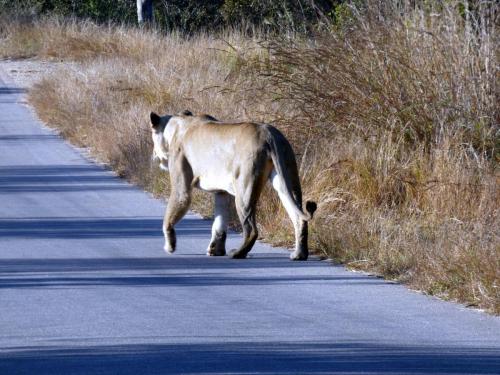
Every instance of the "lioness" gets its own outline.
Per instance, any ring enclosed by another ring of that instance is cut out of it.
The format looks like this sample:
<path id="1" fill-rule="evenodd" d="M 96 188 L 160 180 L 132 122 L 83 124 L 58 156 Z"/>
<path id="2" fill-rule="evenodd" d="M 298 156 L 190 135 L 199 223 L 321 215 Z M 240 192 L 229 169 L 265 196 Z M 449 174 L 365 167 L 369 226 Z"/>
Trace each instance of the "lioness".
<path id="1" fill-rule="evenodd" d="M 239 123 L 221 122 L 208 115 L 194 116 L 189 110 L 176 115 L 160 116 L 152 112 L 150 116 L 154 146 L 153 156 L 159 160 L 161 168 L 170 171 L 171 192 L 163 224 L 163 230 L 165 238 L 165 250 L 171 253 L 175 251 L 176 241 L 174 226 L 185 214 L 189 208 L 193 186 L 215 194 L 215 209 L 211 240 L 207 250 L 207 256 L 222 256 L 226 254 L 225 246 L 229 206 L 231 195 L 235 197 L 236 208 L 243 230 L 244 241 L 240 247 L 229 254 L 233 258 L 245 258 L 253 246 L 258 236 L 256 221 L 256 207 L 258 199 L 267 180 L 271 181 L 293 223 L 295 231 L 295 250 L 291 255 L 291 260 L 306 260 L 308 256 L 308 222 L 316 209 L 316 203 L 307 201 L 305 213 L 302 209 L 302 195 L 295 156 L 290 144 L 279 130 L 270 125 L 245 122 Z"/>

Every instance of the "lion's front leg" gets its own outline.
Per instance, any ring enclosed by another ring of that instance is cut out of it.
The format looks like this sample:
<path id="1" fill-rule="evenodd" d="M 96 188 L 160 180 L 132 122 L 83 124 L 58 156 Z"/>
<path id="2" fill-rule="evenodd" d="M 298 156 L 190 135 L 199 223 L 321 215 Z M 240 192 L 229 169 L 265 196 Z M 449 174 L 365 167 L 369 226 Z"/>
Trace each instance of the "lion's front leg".
<path id="1" fill-rule="evenodd" d="M 165 241 L 164 250 L 170 253 L 175 252 L 176 248 L 176 236 L 174 227 L 177 222 L 181 220 L 188 210 L 191 201 L 189 193 L 187 192 L 180 194 L 172 192 L 168 202 L 168 206 L 164 217 L 163 226 L 163 230 Z"/>
<path id="2" fill-rule="evenodd" d="M 163 224 L 163 231 L 165 239 L 164 249 L 169 253 L 173 253 L 176 249 L 176 236 L 174 228 L 175 224 L 181 220 L 188 210 L 191 202 L 192 185 L 193 177 L 191 168 L 186 159 L 180 154 L 174 154 L 169 162 L 171 189 L 171 193 L 168 202 Z"/>
<path id="3" fill-rule="evenodd" d="M 226 193 L 216 193 L 214 197 L 215 202 L 214 213 L 214 221 L 212 227 L 212 235 L 210 243 L 207 250 L 207 255 L 212 256 L 222 256 L 226 255 L 225 245 L 227 234 L 227 226 L 229 215 L 229 209 L 231 202 L 231 196 Z"/>

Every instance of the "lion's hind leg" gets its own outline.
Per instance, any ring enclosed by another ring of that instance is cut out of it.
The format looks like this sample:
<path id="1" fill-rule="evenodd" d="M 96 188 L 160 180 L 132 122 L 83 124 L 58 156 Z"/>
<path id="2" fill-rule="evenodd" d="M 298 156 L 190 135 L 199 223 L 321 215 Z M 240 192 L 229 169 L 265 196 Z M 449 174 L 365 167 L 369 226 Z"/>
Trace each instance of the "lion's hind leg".
<path id="1" fill-rule="evenodd" d="M 244 240 L 240 248 L 231 252 L 230 257 L 237 259 L 241 259 L 245 258 L 254 245 L 258 237 L 258 232 L 256 222 L 256 208 L 258 200 L 272 168 L 272 164 L 264 154 L 262 157 L 255 161 L 251 168 L 240 175 L 238 181 L 235 198 L 236 208 L 242 227 Z"/>
<path id="2" fill-rule="evenodd" d="M 232 197 L 226 193 L 216 193 L 214 197 L 215 202 L 214 215 L 214 220 L 212 228 L 212 235 L 210 243 L 207 250 L 207 255 L 212 256 L 223 256 L 226 254 L 225 245 L 227 234 L 227 226 L 229 215 L 229 209 Z"/>
<path id="3" fill-rule="evenodd" d="M 230 257 L 236 259 L 244 259 L 252 248 L 256 241 L 258 237 L 258 233 L 256 223 L 256 219 L 255 204 L 250 204 L 244 201 L 241 197 L 236 197 L 236 207 L 239 218 L 242 225 L 244 239 L 242 244 L 239 249 L 234 250 L 230 252 Z"/>

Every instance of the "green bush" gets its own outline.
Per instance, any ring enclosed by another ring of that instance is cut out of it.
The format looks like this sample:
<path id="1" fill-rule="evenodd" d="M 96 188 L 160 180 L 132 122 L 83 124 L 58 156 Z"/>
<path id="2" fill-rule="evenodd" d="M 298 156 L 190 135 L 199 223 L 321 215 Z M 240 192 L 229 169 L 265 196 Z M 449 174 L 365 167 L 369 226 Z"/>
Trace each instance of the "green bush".
<path id="1" fill-rule="evenodd" d="M 191 34 L 198 31 L 218 30 L 225 23 L 220 10 L 224 3 L 224 0 L 215 0 L 211 1 L 197 0 L 168 0 L 155 3 L 154 13 L 155 23 L 159 28 L 170 31 L 175 30 L 180 30 L 186 33 Z"/>
<path id="2" fill-rule="evenodd" d="M 263 26 L 267 28 L 296 28 L 302 26 L 307 16 L 300 7 L 297 1 L 284 0 L 280 1 L 264 0 L 226 0 L 222 8 L 222 12 L 226 21 L 230 24 L 235 25 L 239 24 L 243 21 L 249 24 Z"/>
<path id="3" fill-rule="evenodd" d="M 125 23 L 134 22 L 136 18 L 136 0 L 87 0 L 83 1 L 73 0 L 25 0 L 21 2 L 15 2 L 8 0 L 0 0 L 0 14 L 27 16 L 49 15 L 66 17 L 89 18 L 98 22 L 110 22 Z"/>
<path id="4" fill-rule="evenodd" d="M 240 27 L 242 25 L 256 26 L 271 31 L 289 30 L 298 31 L 304 31 L 310 29 L 316 22 L 322 13 L 329 14 L 333 7 L 341 2 L 337 0 L 317 0 L 314 7 L 311 2 L 299 0 L 215 0 L 211 1 L 199 0 L 156 0 L 154 4 L 154 13 L 155 23 L 158 28 L 169 31 L 176 30 L 191 34 L 200 31 L 211 31 L 218 30 L 226 26 Z M 20 2 L 8 0 L 0 0 L 0 15 L 28 16 L 33 17 L 44 15 L 83 18 L 88 18 L 100 23 L 108 22 L 136 24 L 136 0 L 27 0 Z"/>

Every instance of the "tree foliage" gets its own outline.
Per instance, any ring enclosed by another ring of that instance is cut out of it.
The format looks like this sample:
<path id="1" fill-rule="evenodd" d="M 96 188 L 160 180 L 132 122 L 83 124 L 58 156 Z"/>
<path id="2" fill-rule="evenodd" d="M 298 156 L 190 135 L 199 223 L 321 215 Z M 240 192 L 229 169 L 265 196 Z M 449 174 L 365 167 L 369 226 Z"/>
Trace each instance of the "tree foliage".
<path id="1" fill-rule="evenodd" d="M 81 1 L 77 0 L 26 0 L 20 1 L 4 0 L 0 0 L 0 13 L 37 16 L 40 15 L 53 15 L 66 17 L 89 18 L 97 22 L 117 22 L 124 23 L 135 22 L 136 18 L 136 0 L 85 0 Z"/>
<path id="2" fill-rule="evenodd" d="M 341 1 L 335 0 L 219 0 L 154 0 L 154 15 L 156 27 L 166 30 L 178 30 L 189 33 L 204 31 L 217 30 L 226 26 L 258 26 L 267 30 L 278 30 L 289 29 L 297 31 L 306 30 L 318 20 L 319 14 L 328 14 Z M 137 22 L 136 7 L 136 0 L 26 0 L 20 1 L 0 0 L 0 13 L 28 16 L 51 15 L 67 17 L 88 18 L 100 23 L 108 22 L 133 24 Z"/>
<path id="3" fill-rule="evenodd" d="M 198 31 L 218 30 L 224 24 L 224 20 L 220 11 L 224 3 L 224 0 L 214 0 L 210 1 L 200 0 L 157 0 L 155 3 L 155 22 L 160 28 L 168 30 L 180 30 L 184 32 L 191 33 Z"/>

